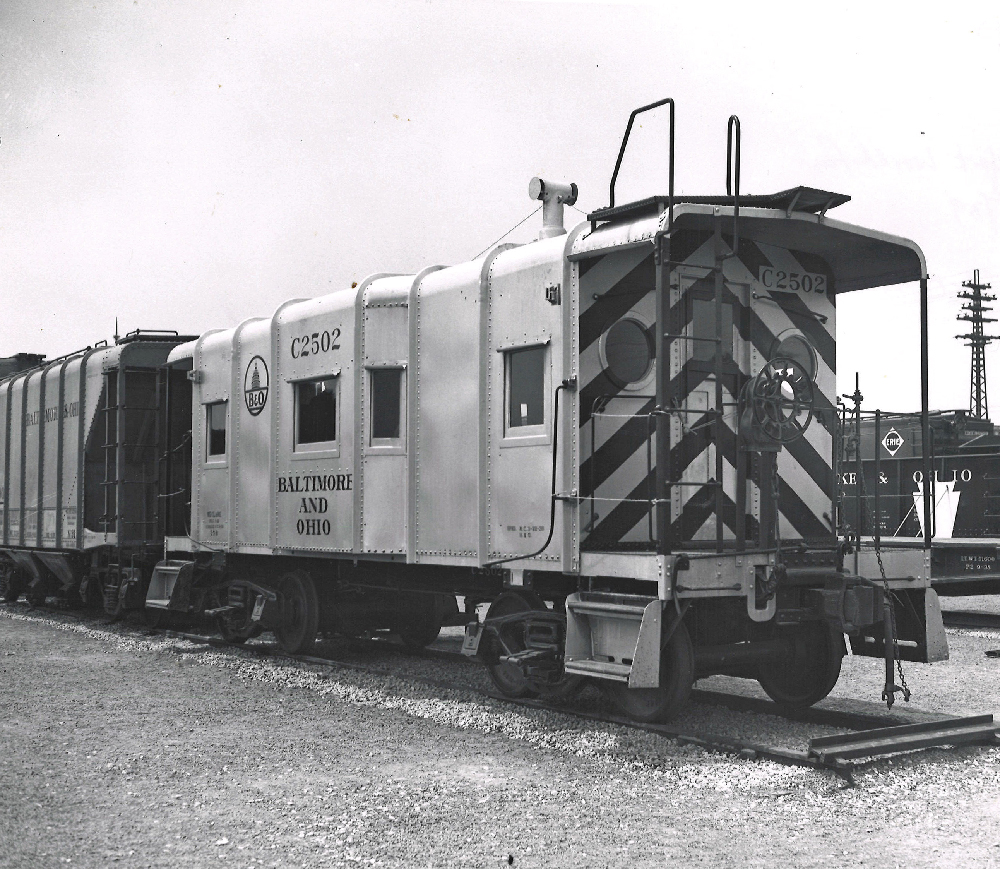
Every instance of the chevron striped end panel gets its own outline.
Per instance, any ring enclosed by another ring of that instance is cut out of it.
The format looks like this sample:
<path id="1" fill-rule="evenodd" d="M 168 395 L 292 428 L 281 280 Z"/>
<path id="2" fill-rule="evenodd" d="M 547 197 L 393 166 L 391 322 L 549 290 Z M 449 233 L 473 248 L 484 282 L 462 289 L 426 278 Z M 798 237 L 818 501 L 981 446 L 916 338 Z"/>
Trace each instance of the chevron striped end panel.
<path id="1" fill-rule="evenodd" d="M 670 423 L 671 549 L 702 548 L 716 542 L 716 448 L 723 456 L 723 539 L 732 545 L 743 534 L 748 547 L 763 546 L 761 527 L 773 527 L 774 516 L 761 518 L 761 509 L 774 511 L 760 487 L 774 487 L 769 461 L 739 448 L 737 402 L 742 387 L 795 335 L 814 380 L 814 419 L 801 439 L 785 446 L 778 455 L 778 529 L 782 540 L 832 541 L 835 491 L 833 440 L 836 401 L 835 304 L 831 270 L 819 257 L 741 239 L 738 256 L 717 259 L 718 250 L 729 251 L 731 237 L 688 231 L 672 239 L 668 333 L 685 337 L 669 340 L 669 396 L 674 410 Z M 652 503 L 655 475 L 654 411 L 656 402 L 655 315 L 656 274 L 651 245 L 599 253 L 579 262 L 580 430 L 583 549 L 594 551 L 652 550 L 655 546 Z M 722 425 L 719 445 L 714 442 L 715 380 L 714 339 L 722 336 Z M 723 263 L 721 331 L 715 324 L 716 261 Z"/>

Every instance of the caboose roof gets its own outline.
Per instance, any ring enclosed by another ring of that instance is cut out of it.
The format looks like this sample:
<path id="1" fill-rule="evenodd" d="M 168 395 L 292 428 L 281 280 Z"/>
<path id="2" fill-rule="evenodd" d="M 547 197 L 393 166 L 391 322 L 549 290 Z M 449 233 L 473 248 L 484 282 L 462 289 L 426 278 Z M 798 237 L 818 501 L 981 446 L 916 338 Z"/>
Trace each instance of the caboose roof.
<path id="1" fill-rule="evenodd" d="M 924 257 L 918 245 L 911 240 L 828 218 L 824 209 L 833 206 L 831 196 L 847 202 L 848 197 L 807 188 L 797 188 L 767 197 L 740 196 L 739 232 L 741 239 L 820 256 L 833 271 L 835 291 L 839 293 L 920 280 L 927 273 Z M 653 238 L 667 223 L 667 212 L 656 213 L 660 206 L 666 207 L 666 197 L 652 197 L 648 200 L 592 213 L 589 217 L 596 228 L 577 237 L 570 253 L 570 259 L 582 259 L 610 249 L 653 243 Z M 717 219 L 722 219 L 722 230 L 727 236 L 732 234 L 733 202 L 732 197 L 681 197 L 674 200 L 674 231 L 693 230 L 713 232 Z"/>
<path id="2" fill-rule="evenodd" d="M 740 196 L 740 207 L 752 207 L 784 210 L 788 212 L 822 213 L 852 200 L 849 195 L 800 186 L 772 194 Z M 596 221 L 612 221 L 625 220 L 661 213 L 667 208 L 669 200 L 664 196 L 654 196 L 611 208 L 598 209 L 588 215 L 588 219 Z M 735 200 L 730 196 L 689 196 L 681 194 L 674 197 L 674 205 L 682 203 L 725 206 L 734 206 Z"/>

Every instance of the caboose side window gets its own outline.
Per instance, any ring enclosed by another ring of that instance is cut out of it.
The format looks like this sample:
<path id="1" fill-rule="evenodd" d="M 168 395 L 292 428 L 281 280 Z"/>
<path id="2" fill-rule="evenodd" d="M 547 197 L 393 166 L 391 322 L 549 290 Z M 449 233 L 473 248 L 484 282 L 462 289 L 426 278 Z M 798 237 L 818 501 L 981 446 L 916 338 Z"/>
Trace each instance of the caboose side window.
<path id="1" fill-rule="evenodd" d="M 335 447 L 337 437 L 337 377 L 333 376 L 295 383 L 296 426 L 295 446 L 297 450 L 301 445 L 311 450 Z"/>
<path id="2" fill-rule="evenodd" d="M 538 346 L 529 348 L 508 351 L 505 355 L 507 401 L 506 426 L 508 430 L 517 428 L 544 424 L 545 346 Z"/>
<path id="3" fill-rule="evenodd" d="M 226 455 L 226 439 L 227 409 L 226 402 L 217 402 L 206 405 L 207 457 L 208 461 L 217 460 Z"/>
<path id="4" fill-rule="evenodd" d="M 401 436 L 402 399 L 403 389 L 403 369 L 399 368 L 371 369 L 370 374 L 371 441 L 373 445 L 385 444 L 389 441 L 397 441 Z"/>

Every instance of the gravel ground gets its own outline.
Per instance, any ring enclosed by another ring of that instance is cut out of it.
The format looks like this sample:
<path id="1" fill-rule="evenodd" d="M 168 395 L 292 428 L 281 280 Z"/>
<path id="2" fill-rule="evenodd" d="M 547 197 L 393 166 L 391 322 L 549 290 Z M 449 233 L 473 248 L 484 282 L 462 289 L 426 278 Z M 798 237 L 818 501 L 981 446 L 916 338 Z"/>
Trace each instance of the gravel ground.
<path id="1" fill-rule="evenodd" d="M 371 665 L 393 664 L 393 676 L 298 665 L 97 623 L 67 614 L 29 612 L 23 606 L 0 608 L 0 866 L 510 866 L 548 867 L 697 865 L 714 866 L 1000 866 L 1000 752 L 980 748 L 934 751 L 872 762 L 859 769 L 853 789 L 828 773 L 708 753 L 625 728 L 591 723 L 560 713 L 518 709 L 463 690 L 427 686 L 410 678 L 419 675 L 481 683 L 483 671 L 461 664 L 342 650 Z M 936 666 L 907 665 L 914 700 L 899 713 L 1000 711 L 997 660 L 983 657 L 984 650 L 1000 647 L 1000 633 L 950 631 L 953 661 Z M 678 724 L 800 746 L 817 728 L 695 704 Z M 878 662 L 849 658 L 830 706 L 874 712 L 882 684 Z M 713 678 L 699 686 L 752 690 L 751 684 Z M 603 703 L 598 694 L 586 694 L 582 703 Z"/>

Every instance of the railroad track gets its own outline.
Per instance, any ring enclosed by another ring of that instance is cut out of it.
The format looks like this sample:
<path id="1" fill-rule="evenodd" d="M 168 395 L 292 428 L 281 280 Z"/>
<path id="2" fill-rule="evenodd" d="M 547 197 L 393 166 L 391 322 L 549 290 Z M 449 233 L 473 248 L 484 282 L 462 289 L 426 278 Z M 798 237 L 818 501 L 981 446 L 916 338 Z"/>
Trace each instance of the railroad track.
<path id="1" fill-rule="evenodd" d="M 1000 630 L 1000 614 L 987 612 L 962 610 L 943 610 L 942 615 L 945 627 L 956 627 L 989 630 Z"/>
<path id="2" fill-rule="evenodd" d="M 329 656 L 287 654 L 273 644 L 234 645 L 216 636 L 176 630 L 145 628 L 146 635 L 166 635 L 217 648 L 259 656 L 383 676 L 393 676 L 443 689 L 468 691 L 491 700 L 525 708 L 556 712 L 583 720 L 620 726 L 663 736 L 682 744 L 688 744 L 748 759 L 766 759 L 783 764 L 831 770 L 850 783 L 858 760 L 934 746 L 974 743 L 1000 745 L 1000 735 L 991 715 L 960 719 L 926 714 L 918 724 L 901 724 L 899 717 L 819 708 L 787 710 L 768 700 L 700 689 L 692 690 L 692 701 L 844 730 L 845 734 L 810 739 L 807 749 L 795 750 L 717 733 L 691 732 L 669 724 L 646 724 L 612 714 L 582 710 L 541 699 L 514 699 L 473 685 L 413 674 L 401 674 L 391 668 L 368 665 Z M 402 655 L 480 666 L 457 651 L 433 647 L 415 652 L 386 639 L 350 640 L 349 647 L 372 647 Z M 33 611 L 30 607 L 0 605 L 11 610 Z M 69 617 L 76 622 L 88 622 L 88 617 Z"/>
<path id="3" fill-rule="evenodd" d="M 920 723 L 902 724 L 899 717 L 816 708 L 788 710 L 769 700 L 694 688 L 691 695 L 693 701 L 740 711 L 761 713 L 785 719 L 847 730 L 848 734 L 810 739 L 807 750 L 795 750 L 725 735 L 702 732 L 696 734 L 668 724 L 643 723 L 612 714 L 579 710 L 565 704 L 538 699 L 514 698 L 470 685 L 460 685 L 448 680 L 406 674 L 404 678 L 436 687 L 469 691 L 494 701 L 525 708 L 556 712 L 583 720 L 620 726 L 664 736 L 681 744 L 688 744 L 749 759 L 766 759 L 783 764 L 831 770 L 847 782 L 852 783 L 855 760 L 937 746 L 973 743 L 1000 745 L 1000 735 L 991 715 L 957 719 L 926 714 Z M 313 655 L 289 655 L 276 647 L 259 645 L 238 647 L 262 656 L 380 675 L 400 675 L 391 669 Z M 414 651 L 386 640 L 351 640 L 351 646 L 374 647 L 403 655 L 466 663 L 476 663 L 459 652 L 436 648 Z M 217 647 L 233 647 L 221 638 L 167 630 L 166 634 Z"/>

